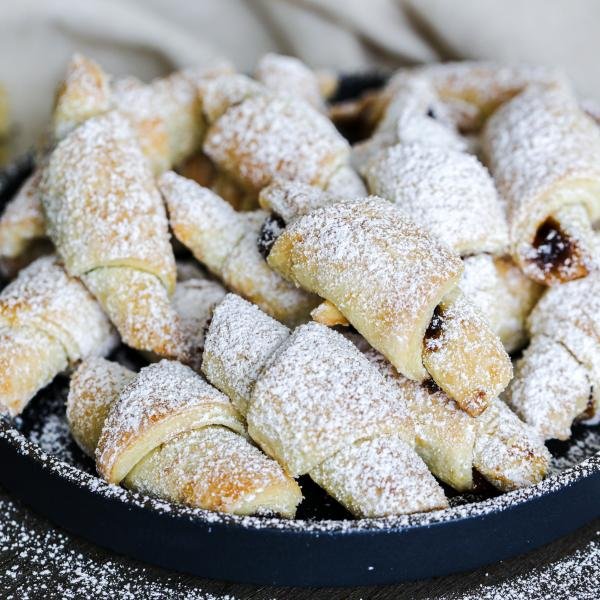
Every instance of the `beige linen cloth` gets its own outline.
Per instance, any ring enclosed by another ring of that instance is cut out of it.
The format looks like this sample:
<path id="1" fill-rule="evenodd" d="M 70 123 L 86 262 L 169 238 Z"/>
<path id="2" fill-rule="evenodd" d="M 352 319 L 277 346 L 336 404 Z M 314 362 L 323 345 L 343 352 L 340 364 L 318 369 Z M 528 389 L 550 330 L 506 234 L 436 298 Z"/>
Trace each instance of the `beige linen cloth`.
<path id="1" fill-rule="evenodd" d="M 564 66 L 582 95 L 600 99 L 600 71 L 596 66 L 600 45 L 597 29 L 600 19 L 599 0 L 103 0 L 0 0 L 0 80 L 7 92 L 14 152 L 29 146 L 46 123 L 52 101 L 52 93 L 70 55 L 78 50 L 98 60 L 108 71 L 118 75 L 133 74 L 145 80 L 178 67 L 207 61 L 216 56 L 228 56 L 241 70 L 250 72 L 257 59 L 268 50 L 296 55 L 315 67 L 332 67 L 347 72 L 448 59 L 475 58 L 543 63 Z"/>

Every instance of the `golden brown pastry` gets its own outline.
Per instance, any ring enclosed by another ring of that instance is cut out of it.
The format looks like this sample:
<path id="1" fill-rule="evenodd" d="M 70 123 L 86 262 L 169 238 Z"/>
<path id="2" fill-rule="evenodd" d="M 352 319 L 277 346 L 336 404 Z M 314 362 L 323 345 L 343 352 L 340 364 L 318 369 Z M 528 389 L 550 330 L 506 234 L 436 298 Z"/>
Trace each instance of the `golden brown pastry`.
<path id="1" fill-rule="evenodd" d="M 295 476 L 307 473 L 356 516 L 382 516 L 436 509 L 446 505 L 444 494 L 413 450 L 414 436 L 411 420 L 402 406 L 391 407 L 390 390 L 381 376 L 351 343 L 333 330 L 316 323 L 301 326 L 291 333 L 288 329 L 239 297 L 229 294 L 215 310 L 207 335 L 202 369 L 210 382 L 230 396 L 234 404 L 247 419 L 249 434 L 266 453 L 277 459 L 287 472 Z"/>
<path id="2" fill-rule="evenodd" d="M 41 170 L 36 170 L 23 184 L 16 194 L 7 204 L 0 218 L 0 256 L 4 259 L 11 259 L 18 258 L 33 246 L 34 242 L 44 239 L 46 235 L 45 221 L 39 196 L 39 185 L 41 178 Z"/>
<path id="3" fill-rule="evenodd" d="M 462 61 L 426 65 L 418 68 L 401 69 L 391 78 L 379 98 L 379 116 L 384 112 L 389 103 L 406 83 L 407 79 L 417 77 L 425 79 L 433 89 L 444 106 L 444 110 L 454 124 L 462 131 L 478 131 L 489 115 L 499 106 L 512 98 L 530 84 L 557 85 L 564 85 L 564 74 L 554 68 L 526 64 L 510 65 L 481 61 Z"/>
<path id="4" fill-rule="evenodd" d="M 117 80 L 112 87 L 111 105 L 122 113 L 131 123 L 139 140 L 142 150 L 149 160 L 155 173 L 160 173 L 171 168 L 199 150 L 206 126 L 202 113 L 201 104 L 198 92 L 198 86 L 205 78 L 209 79 L 233 71 L 228 62 L 217 62 L 210 65 L 176 71 L 167 77 L 156 79 L 146 85 L 133 77 Z"/>
<path id="5" fill-rule="evenodd" d="M 415 222 L 463 256 L 486 253 L 501 255 L 508 249 L 508 229 L 504 212 L 493 181 L 486 168 L 473 156 L 459 150 L 429 143 L 429 138 L 424 134 L 423 139 L 401 143 L 383 150 L 372 158 L 364 170 L 370 193 L 383 197 L 397 205 Z"/>
<path id="6" fill-rule="evenodd" d="M 68 275 L 54 256 L 40 258 L 22 271 L 17 278 L 0 293 L 0 333 L 1 341 L 0 364 L 0 412 L 8 411 L 12 415 L 18 415 L 38 391 L 52 381 L 56 375 L 83 358 L 106 354 L 116 345 L 116 336 L 108 320 L 95 300 L 78 280 Z"/>
<path id="7" fill-rule="evenodd" d="M 405 217 L 394 205 L 380 198 L 372 198 L 331 204 L 292 221 L 276 240 L 267 258 L 268 264 L 287 279 L 333 304 L 346 319 L 404 375 L 418 381 L 431 377 L 470 414 L 479 414 L 507 385 L 512 373 L 510 361 L 498 339 L 481 316 L 456 288 L 463 269 L 460 258 Z"/>
<path id="8" fill-rule="evenodd" d="M 169 300 L 175 285 L 175 264 L 169 237 L 166 213 L 147 162 L 126 119 L 115 111 L 88 120 L 59 143 L 51 155 L 44 172 L 41 190 L 49 235 L 70 274 L 79 277 L 96 297 L 126 343 L 137 349 L 153 351 L 158 355 L 184 357 L 186 353 L 178 318 Z"/>
<path id="9" fill-rule="evenodd" d="M 526 325 L 527 318 L 542 293 L 543 287 L 526 277 L 509 256 L 494 256 L 487 254 L 472 255 L 463 258 L 464 270 L 458 286 L 464 295 L 477 307 L 492 329 L 499 337 L 508 353 L 514 352 L 524 347 L 529 339 Z"/>
<path id="10" fill-rule="evenodd" d="M 200 93 L 204 108 L 204 112 L 210 123 L 203 146 L 204 151 L 214 163 L 244 189 L 256 195 L 264 187 L 276 179 L 296 180 L 323 188 L 327 187 L 329 181 L 340 168 L 348 166 L 350 148 L 329 120 L 304 101 L 287 95 L 274 94 L 259 84 L 238 75 L 221 77 L 210 82 Z"/>
<path id="11" fill-rule="evenodd" d="M 111 101 L 110 78 L 96 62 L 79 54 L 75 54 L 71 59 L 67 67 L 65 77 L 57 88 L 51 122 L 51 133 L 54 142 L 63 138 L 79 125 L 88 119 L 103 113 L 110 109 Z"/>
<path id="12" fill-rule="evenodd" d="M 274 317 L 291 325 L 308 320 L 310 312 L 318 303 L 318 299 L 287 282 L 271 269 L 259 253 L 257 242 L 260 227 L 266 217 L 266 213 L 238 213 L 227 203 L 211 191 L 172 172 L 167 172 L 159 179 L 159 186 L 168 207 L 171 226 L 177 239 L 191 250 L 196 258 L 213 273 L 222 279 L 226 286 L 257 304 Z"/>
<path id="13" fill-rule="evenodd" d="M 532 341 L 516 365 L 515 376 L 506 393 L 506 402 L 545 439 L 555 438 L 563 440 L 570 438 L 572 421 L 579 420 L 597 422 L 600 412 L 600 275 L 595 270 L 585 278 L 549 288 L 529 316 L 528 325 Z"/>
<path id="14" fill-rule="evenodd" d="M 165 360 L 143 369 L 138 375 L 116 363 L 98 359 L 84 362 L 72 377 L 67 406 L 67 416 L 74 438 L 83 450 L 92 457 L 97 453 L 99 470 L 111 482 L 122 483 L 130 489 L 168 500 L 206 509 L 244 515 L 275 513 L 291 518 L 302 498 L 298 485 L 284 473 L 276 462 L 269 459 L 247 441 L 241 420 L 227 398 L 182 364 Z"/>
<path id="15" fill-rule="evenodd" d="M 76 53 L 68 64 L 65 77 L 57 88 L 50 126 L 50 148 L 75 128 L 89 118 L 103 113 L 110 107 L 109 78 L 97 63 Z M 39 187 L 42 175 L 39 165 L 14 197 L 7 204 L 0 218 L 0 257 L 3 263 L 27 263 L 28 254 L 35 257 L 37 248 L 46 237 L 46 224 L 40 196 Z M 46 157 L 40 156 L 38 162 L 43 163 Z"/>
<path id="16" fill-rule="evenodd" d="M 552 285 L 588 275 L 591 267 L 593 239 L 592 224 L 600 215 L 600 132 L 597 126 L 579 107 L 574 95 L 564 86 L 531 86 L 499 109 L 489 120 L 483 133 L 484 150 L 500 193 L 507 202 L 512 254 L 515 260 L 526 275 L 542 284 Z"/>
<path id="17" fill-rule="evenodd" d="M 321 112 L 325 112 L 325 105 L 321 91 L 319 77 L 301 61 L 294 57 L 271 53 L 267 53 L 258 61 L 253 77 L 267 88 L 277 93 L 290 95 L 303 99 Z"/>
<path id="18" fill-rule="evenodd" d="M 474 470 L 501 491 L 508 491 L 537 483 L 548 473 L 550 455 L 534 429 L 521 421 L 501 400 L 493 399 L 487 409 L 477 417 L 471 417 L 435 385 L 423 384 L 410 380 L 399 374 L 381 354 L 370 348 L 365 354 L 379 369 L 393 388 L 396 400 L 406 406 L 415 424 L 416 440 L 416 449 L 435 476 L 459 491 L 473 490 L 476 485 Z"/>

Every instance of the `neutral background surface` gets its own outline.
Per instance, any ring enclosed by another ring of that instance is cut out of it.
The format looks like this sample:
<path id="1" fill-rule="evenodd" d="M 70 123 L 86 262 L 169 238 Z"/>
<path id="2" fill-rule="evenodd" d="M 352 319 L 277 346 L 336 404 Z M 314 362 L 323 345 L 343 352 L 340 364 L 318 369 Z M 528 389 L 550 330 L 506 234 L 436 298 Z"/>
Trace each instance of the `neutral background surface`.
<path id="1" fill-rule="evenodd" d="M 109 553 L 56 528 L 18 503 L 0 487 L 0 597 L 4 600 L 70 598 L 99 600 L 184 598 L 190 600 L 234 599 L 275 600 L 376 600 L 431 599 L 510 600 L 565 599 L 596 600 L 600 597 L 600 520 L 595 521 L 572 535 L 524 556 L 469 573 L 423 582 L 373 588 L 313 589 L 260 587 L 209 581 L 168 572 Z"/>
<path id="2" fill-rule="evenodd" d="M 600 19 L 600 2 L 592 0 L 355 0 L 98 0 L 0 0 L 0 83 L 7 88 L 20 149 L 26 148 L 46 123 L 51 107 L 53 91 L 73 51 L 87 53 L 115 75 L 131 74 L 146 80 L 179 66 L 200 63 L 216 56 L 226 56 L 241 70 L 249 73 L 262 53 L 273 51 L 296 55 L 312 66 L 351 71 L 452 59 L 493 59 L 512 62 L 531 62 L 563 67 L 573 79 L 580 94 L 600 99 L 600 71 L 597 66 L 600 44 L 597 30 Z"/>

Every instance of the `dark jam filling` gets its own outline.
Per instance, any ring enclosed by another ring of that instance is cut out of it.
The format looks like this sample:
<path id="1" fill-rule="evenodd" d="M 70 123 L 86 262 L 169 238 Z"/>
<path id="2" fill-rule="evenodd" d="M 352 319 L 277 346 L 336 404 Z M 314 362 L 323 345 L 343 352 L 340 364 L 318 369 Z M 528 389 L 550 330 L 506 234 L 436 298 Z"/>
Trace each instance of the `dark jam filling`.
<path id="1" fill-rule="evenodd" d="M 422 386 L 426 389 L 432 394 L 437 393 L 442 391 L 440 387 L 437 384 L 432 378 L 429 378 L 422 382 Z"/>
<path id="2" fill-rule="evenodd" d="M 443 327 L 443 312 L 442 308 L 438 305 L 435 309 L 432 318 L 428 327 L 425 333 L 425 340 L 438 339 L 441 335 Z"/>
<path id="3" fill-rule="evenodd" d="M 285 222 L 281 217 L 275 214 L 271 214 L 265 221 L 261 227 L 257 241 L 257 245 L 260 255 L 266 260 L 276 240 L 285 228 Z"/>
<path id="4" fill-rule="evenodd" d="M 428 351 L 432 352 L 438 349 L 439 345 L 435 342 L 442 336 L 444 321 L 444 312 L 439 304 L 435 309 L 431 320 L 424 336 L 424 346 Z"/>
<path id="5" fill-rule="evenodd" d="M 573 259 L 577 256 L 576 248 L 570 240 L 562 231 L 559 224 L 553 217 L 549 217 L 539 228 L 536 234 L 533 244 L 533 246 L 537 252 L 533 261 L 543 273 L 554 276 L 562 280 L 562 276 L 566 270 L 571 270 Z"/>

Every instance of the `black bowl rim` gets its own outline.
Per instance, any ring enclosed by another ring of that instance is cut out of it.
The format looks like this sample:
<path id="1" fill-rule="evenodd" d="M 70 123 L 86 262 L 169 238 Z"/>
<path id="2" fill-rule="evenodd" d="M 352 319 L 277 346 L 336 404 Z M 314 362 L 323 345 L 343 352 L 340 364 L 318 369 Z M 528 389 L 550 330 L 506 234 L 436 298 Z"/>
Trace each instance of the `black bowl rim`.
<path id="1" fill-rule="evenodd" d="M 106 482 L 99 477 L 61 460 L 25 437 L 12 423 L 10 419 L 3 417 L 0 421 L 0 438 L 4 438 L 16 452 L 26 456 L 57 476 L 91 493 L 95 493 L 111 501 L 117 501 L 177 519 L 185 519 L 208 525 L 222 524 L 231 527 L 292 534 L 303 533 L 318 536 L 325 534 L 373 534 L 406 531 L 494 515 L 529 503 L 551 494 L 558 493 L 564 488 L 600 473 L 600 451 L 573 466 L 552 474 L 542 481 L 531 486 L 508 492 L 486 499 L 431 512 L 380 518 L 349 519 L 343 520 L 302 520 L 265 516 L 241 516 L 215 512 L 160 500 Z"/>

